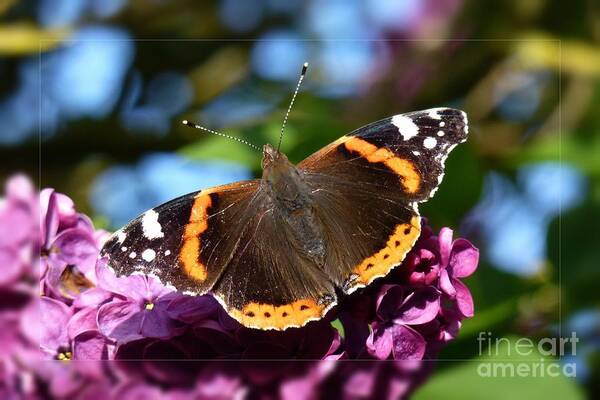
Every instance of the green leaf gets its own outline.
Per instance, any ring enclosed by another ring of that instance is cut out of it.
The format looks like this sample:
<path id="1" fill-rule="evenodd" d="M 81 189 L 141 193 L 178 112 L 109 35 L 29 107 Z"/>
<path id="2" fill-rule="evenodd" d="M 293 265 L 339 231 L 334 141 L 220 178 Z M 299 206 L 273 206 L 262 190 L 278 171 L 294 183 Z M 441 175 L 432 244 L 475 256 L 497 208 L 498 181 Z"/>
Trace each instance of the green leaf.
<path id="1" fill-rule="evenodd" d="M 332 327 L 336 329 L 341 337 L 342 338 L 346 337 L 345 336 L 345 331 L 343 325 L 340 320 L 341 319 L 335 319 L 335 320 L 331 322 Z"/>

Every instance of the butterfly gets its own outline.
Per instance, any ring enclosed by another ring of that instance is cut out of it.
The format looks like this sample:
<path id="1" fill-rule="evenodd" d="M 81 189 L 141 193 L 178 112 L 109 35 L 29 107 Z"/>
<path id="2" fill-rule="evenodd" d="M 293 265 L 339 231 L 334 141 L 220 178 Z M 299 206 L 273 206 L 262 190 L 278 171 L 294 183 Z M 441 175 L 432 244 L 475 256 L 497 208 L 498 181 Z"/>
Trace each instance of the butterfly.
<path id="1" fill-rule="evenodd" d="M 295 166 L 284 155 L 269 144 L 264 146 L 261 178 L 216 187 L 188 194 L 147 211 L 114 234 L 103 247 L 101 255 L 108 256 L 110 265 L 118 275 L 147 274 L 185 294 L 200 295 L 211 291 L 231 316 L 247 327 L 282 330 L 322 318 L 337 302 L 336 290 L 349 294 L 385 275 L 402 261 L 421 233 L 418 204 L 432 197 L 443 178 L 445 158 L 456 145 L 466 140 L 468 129 L 466 113 L 451 108 L 437 108 L 393 116 L 363 127 L 326 146 Z"/>
<path id="2" fill-rule="evenodd" d="M 212 294 L 232 317 L 248 328 L 283 330 L 320 319 L 338 302 L 338 295 L 349 294 L 386 275 L 404 259 L 419 237 L 421 228 L 418 204 L 431 198 L 442 181 L 445 160 L 452 149 L 468 137 L 467 115 L 462 111 L 449 108 L 434 108 L 428 110 L 399 114 L 367 125 L 344 136 L 295 165 L 277 148 L 267 143 L 263 148 L 262 177 L 211 188 L 187 194 L 147 211 L 116 232 L 106 243 L 101 251 L 117 275 L 146 274 L 186 295 Z"/>

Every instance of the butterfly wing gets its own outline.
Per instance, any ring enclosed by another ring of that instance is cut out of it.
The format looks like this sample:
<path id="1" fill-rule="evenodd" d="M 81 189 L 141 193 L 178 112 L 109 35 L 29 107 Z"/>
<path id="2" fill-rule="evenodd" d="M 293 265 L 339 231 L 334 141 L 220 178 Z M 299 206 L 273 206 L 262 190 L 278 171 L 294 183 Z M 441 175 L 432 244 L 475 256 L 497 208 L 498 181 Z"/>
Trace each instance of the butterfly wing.
<path id="1" fill-rule="evenodd" d="M 181 292 L 191 294 L 202 294 L 208 291 L 218 279 L 225 268 L 239 240 L 238 233 L 240 227 L 249 222 L 248 214 L 252 213 L 259 185 L 259 180 L 251 180 L 217 187 L 188 194 L 147 211 L 118 231 L 107 241 L 101 252 L 101 256 L 109 256 L 109 264 L 120 277 L 137 273 L 157 277 L 163 284 L 172 286 Z"/>
<path id="2" fill-rule="evenodd" d="M 429 200 L 442 181 L 446 157 L 456 145 L 466 140 L 468 130 L 466 114 L 458 109 L 437 108 L 394 116 L 363 127 L 345 136 L 304 160 L 298 166 L 303 172 L 312 191 L 318 214 L 324 227 L 328 251 L 326 268 L 333 281 L 347 293 L 367 285 L 377 278 L 386 275 L 392 268 L 400 263 L 416 241 L 420 233 L 420 220 L 417 203 Z"/>
<path id="3" fill-rule="evenodd" d="M 291 327 L 300 327 L 310 321 L 322 318 L 336 303 L 335 289 L 329 278 L 311 259 L 304 257 L 302 252 L 293 241 L 293 236 L 278 207 L 274 206 L 268 196 L 264 192 L 259 195 L 264 197 L 258 200 L 259 207 L 255 211 L 249 224 L 240 234 L 240 244 L 236 249 L 226 269 L 213 289 L 214 294 L 230 315 L 247 327 L 282 330 Z"/>
<path id="4" fill-rule="evenodd" d="M 201 294 L 211 291 L 232 317 L 249 327 L 281 330 L 294 326 L 303 326 L 309 321 L 319 319 L 335 304 L 335 291 L 327 276 L 309 261 L 302 258 L 290 240 L 288 229 L 263 189 L 259 179 L 227 185 L 185 195 L 146 212 L 115 233 L 102 248 L 101 255 L 109 257 L 109 264 L 119 276 L 139 273 L 152 276 L 186 294 Z"/>

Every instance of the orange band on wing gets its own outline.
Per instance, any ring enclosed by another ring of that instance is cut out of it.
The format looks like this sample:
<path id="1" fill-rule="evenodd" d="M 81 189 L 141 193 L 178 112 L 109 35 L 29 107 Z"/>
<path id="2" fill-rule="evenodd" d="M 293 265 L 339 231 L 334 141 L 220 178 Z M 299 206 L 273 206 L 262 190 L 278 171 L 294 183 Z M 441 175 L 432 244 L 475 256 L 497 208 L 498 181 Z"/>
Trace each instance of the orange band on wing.
<path id="1" fill-rule="evenodd" d="M 359 138 L 352 137 L 344 142 L 345 147 L 350 151 L 359 153 L 362 157 L 366 158 L 369 162 L 378 163 L 383 163 L 395 173 L 401 177 L 403 185 L 409 193 L 416 193 L 419 189 L 421 181 L 420 176 L 415 167 L 414 163 L 409 160 L 398 157 L 393 152 L 386 148 L 378 148 L 377 146 Z"/>
<path id="2" fill-rule="evenodd" d="M 365 259 L 357 266 L 353 269 L 352 273 L 357 275 L 356 279 L 352 281 L 352 287 L 361 287 L 369 284 L 375 279 L 387 275 L 392 268 L 400 263 L 413 246 L 420 234 L 420 216 L 414 216 L 409 223 L 405 223 L 397 225 L 394 231 L 387 240 L 385 247 L 372 256 Z"/>
<path id="3" fill-rule="evenodd" d="M 314 299 L 301 299 L 288 304 L 277 306 L 269 304 L 264 304 L 253 302 L 247 304 L 240 310 L 232 308 L 227 311 L 231 316 L 247 327 L 262 329 L 270 329 L 283 330 L 290 327 L 301 327 L 310 321 L 322 318 L 327 311 L 334 304 L 318 304 Z"/>
<path id="4" fill-rule="evenodd" d="M 189 222 L 185 227 L 183 242 L 179 255 L 179 259 L 185 273 L 194 280 L 202 282 L 206 280 L 208 274 L 206 267 L 200 260 L 201 241 L 200 236 L 208 227 L 208 209 L 212 206 L 212 201 L 209 194 L 201 194 L 196 198 L 191 211 Z"/>

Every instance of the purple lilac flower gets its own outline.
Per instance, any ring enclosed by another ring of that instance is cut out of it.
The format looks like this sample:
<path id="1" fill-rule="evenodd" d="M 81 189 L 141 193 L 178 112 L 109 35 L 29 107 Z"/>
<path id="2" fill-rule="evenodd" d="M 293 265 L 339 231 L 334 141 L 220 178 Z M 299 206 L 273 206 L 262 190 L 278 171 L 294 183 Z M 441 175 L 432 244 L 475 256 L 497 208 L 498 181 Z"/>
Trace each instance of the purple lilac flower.
<path id="1" fill-rule="evenodd" d="M 94 279 L 93 273 L 100 246 L 103 235 L 95 231 L 91 222 L 88 217 L 75 212 L 74 205 L 71 199 L 64 195 L 56 192 L 52 189 L 44 189 L 40 194 L 41 216 L 40 230 L 42 239 L 40 252 L 41 256 L 42 292 L 57 296 L 61 296 L 60 283 L 61 277 L 68 265 L 74 265 L 85 276 Z"/>
<path id="2" fill-rule="evenodd" d="M 7 328 L 0 332 L 1 397 L 99 398 L 148 397 L 226 399 L 234 397 L 279 398 L 396 398 L 405 396 L 426 379 L 431 367 L 419 360 L 435 358 L 440 349 L 458 334 L 462 319 L 473 315 L 473 300 L 461 279 L 475 272 L 479 252 L 465 239 L 452 240 L 452 231 L 444 227 L 437 237 L 425 223 L 421 237 L 402 265 L 385 278 L 348 297 L 325 319 L 281 332 L 245 328 L 227 314 L 212 296 L 186 296 L 167 288 L 151 277 L 136 275 L 124 278 L 116 278 L 104 259 L 97 260 L 98 252 L 108 233 L 96 229 L 85 215 L 78 213 L 69 197 L 48 188 L 37 194 L 26 177 L 19 176 L 7 181 L 5 198 L 0 203 L 0 261 L 4 262 L 0 271 L 0 322 Z M 364 359 L 360 364 L 336 362 L 341 359 Z M 342 321 L 343 330 L 334 329 L 333 319 Z M 39 271 L 41 298 L 35 289 Z M 52 361 L 40 364 L 40 352 Z M 395 359 L 393 363 L 376 362 L 388 358 Z M 225 360 L 238 359 L 234 366 Z M 112 360 L 107 364 L 93 360 Z"/>
<path id="3" fill-rule="evenodd" d="M 427 344 L 422 335 L 410 326 L 424 324 L 433 320 L 440 311 L 440 292 L 432 286 L 428 286 L 411 291 L 406 287 L 398 285 L 384 285 L 381 289 L 377 301 L 377 320 L 372 323 L 372 331 L 366 343 L 368 352 L 375 357 L 381 359 L 387 359 L 391 355 L 394 359 L 407 360 L 419 360 L 423 358 Z"/>
<path id="4" fill-rule="evenodd" d="M 106 337 L 121 343 L 144 338 L 172 338 L 183 325 L 170 317 L 167 309 L 170 303 L 177 295 L 173 290 L 165 287 L 156 279 L 142 275 L 135 275 L 124 278 L 116 278 L 103 263 L 99 262 L 96 269 L 99 287 L 115 294 L 111 301 L 101 306 L 97 311 L 97 317 L 99 329 Z"/>
<path id="5" fill-rule="evenodd" d="M 33 270 L 36 256 L 36 244 L 39 240 L 37 229 L 38 202 L 36 193 L 30 181 L 24 175 L 16 175 L 7 181 L 5 186 L 6 196 L 0 203 L 0 287 L 8 287 L 17 282 L 26 273 L 32 277 L 36 275 Z"/>
<path id="6" fill-rule="evenodd" d="M 464 278 L 470 276 L 477 268 L 479 257 L 479 251 L 468 241 L 464 239 L 459 239 L 452 241 L 453 231 L 448 228 L 443 228 L 438 238 L 439 244 L 440 280 L 440 288 L 447 296 L 456 301 L 459 310 L 465 318 L 474 316 L 474 309 L 473 300 L 469 290 L 458 278 Z"/>
<path id="7" fill-rule="evenodd" d="M 72 309 L 65 304 L 56 300 L 43 296 L 40 302 L 40 309 L 31 312 L 37 311 L 38 315 L 32 316 L 28 325 L 39 326 L 39 340 L 41 351 L 51 358 L 62 360 L 68 360 L 72 358 L 72 353 L 67 330 L 67 325 L 72 314 Z M 38 325 L 34 322 L 38 317 L 39 319 Z"/>

